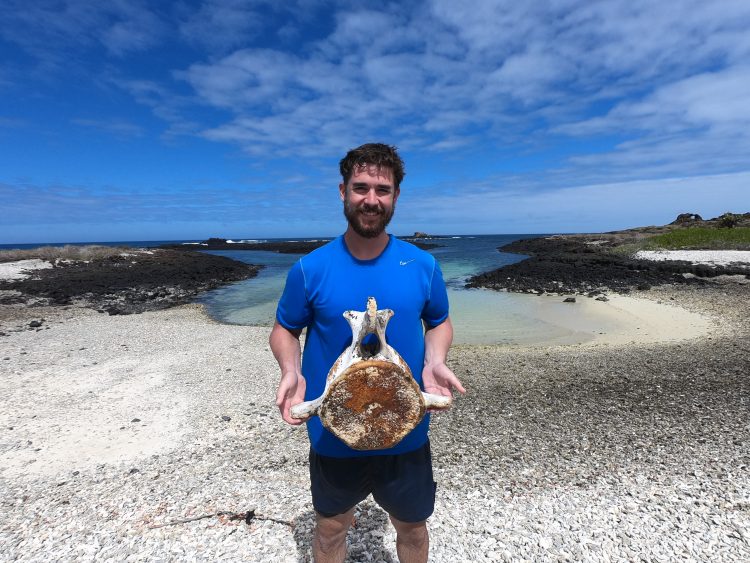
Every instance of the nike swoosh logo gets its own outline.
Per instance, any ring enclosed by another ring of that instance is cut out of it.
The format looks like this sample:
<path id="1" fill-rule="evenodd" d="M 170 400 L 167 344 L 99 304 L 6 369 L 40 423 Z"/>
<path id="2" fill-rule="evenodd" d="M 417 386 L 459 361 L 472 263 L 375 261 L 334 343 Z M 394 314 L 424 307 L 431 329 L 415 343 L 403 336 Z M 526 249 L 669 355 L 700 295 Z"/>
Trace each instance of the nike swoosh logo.
<path id="1" fill-rule="evenodd" d="M 400 266 L 404 266 L 414 261 L 416 259 L 410 259 L 412 260 L 404 261 L 400 261 L 399 264 Z"/>

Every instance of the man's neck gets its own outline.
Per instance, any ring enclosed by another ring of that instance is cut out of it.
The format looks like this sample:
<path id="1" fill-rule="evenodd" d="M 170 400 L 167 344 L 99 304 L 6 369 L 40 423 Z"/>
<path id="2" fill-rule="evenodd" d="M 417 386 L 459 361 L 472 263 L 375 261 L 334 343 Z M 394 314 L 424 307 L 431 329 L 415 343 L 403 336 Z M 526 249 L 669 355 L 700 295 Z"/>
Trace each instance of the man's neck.
<path id="1" fill-rule="evenodd" d="M 370 260 L 378 257 L 387 246 L 390 239 L 389 235 L 384 231 L 376 237 L 372 238 L 363 237 L 357 233 L 349 226 L 344 235 L 344 239 L 349 252 L 356 258 L 360 260 Z"/>

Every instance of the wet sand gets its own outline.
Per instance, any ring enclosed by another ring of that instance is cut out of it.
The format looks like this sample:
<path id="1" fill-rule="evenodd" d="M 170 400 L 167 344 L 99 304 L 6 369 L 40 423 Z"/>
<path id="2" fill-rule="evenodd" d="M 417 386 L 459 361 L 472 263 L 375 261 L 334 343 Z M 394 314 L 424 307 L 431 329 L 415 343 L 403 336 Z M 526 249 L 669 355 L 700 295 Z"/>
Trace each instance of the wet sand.
<path id="1" fill-rule="evenodd" d="M 645 295 L 639 298 L 614 294 L 607 297 L 607 302 L 583 296 L 575 296 L 575 302 L 566 302 L 565 299 L 573 296 L 516 294 L 481 290 L 467 290 L 451 293 L 452 315 L 455 331 L 455 344 L 499 344 L 529 346 L 542 346 L 572 344 L 607 345 L 611 344 L 663 342 L 696 338 L 716 328 L 715 321 L 708 315 L 690 311 L 672 304 L 670 300 L 650 299 Z M 529 325 L 535 327 L 533 331 L 528 330 Z M 681 327 L 678 332 L 673 327 Z"/>

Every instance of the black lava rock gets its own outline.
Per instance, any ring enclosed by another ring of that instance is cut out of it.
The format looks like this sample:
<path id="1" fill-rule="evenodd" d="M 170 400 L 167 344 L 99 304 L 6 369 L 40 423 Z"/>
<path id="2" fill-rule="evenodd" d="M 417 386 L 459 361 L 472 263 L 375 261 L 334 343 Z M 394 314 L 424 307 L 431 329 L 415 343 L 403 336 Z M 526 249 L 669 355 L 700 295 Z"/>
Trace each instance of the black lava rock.
<path id="1" fill-rule="evenodd" d="M 116 255 L 88 262 L 73 262 L 59 263 L 56 267 L 41 270 L 32 278 L 0 282 L 0 288 L 21 291 L 23 300 L 45 298 L 51 305 L 64 305 L 76 302 L 111 315 L 129 314 L 161 309 L 190 302 L 199 294 L 225 284 L 253 277 L 257 274 L 261 267 L 202 252 L 180 252 L 173 250 L 154 249 L 147 252 L 134 250 L 126 255 Z"/>
<path id="2" fill-rule="evenodd" d="M 746 270 L 729 266 L 713 268 L 682 261 L 662 261 L 636 260 L 625 253 L 613 252 L 612 248 L 617 245 L 606 240 L 601 244 L 592 244 L 593 237 L 559 236 L 519 240 L 502 247 L 501 251 L 526 255 L 527 259 L 469 278 L 466 288 L 481 287 L 526 293 L 581 294 L 597 294 L 607 290 L 625 294 L 636 288 L 644 290 L 654 286 L 665 284 L 705 283 L 703 279 L 723 274 L 747 274 Z M 694 274 L 687 277 L 683 274 Z"/>

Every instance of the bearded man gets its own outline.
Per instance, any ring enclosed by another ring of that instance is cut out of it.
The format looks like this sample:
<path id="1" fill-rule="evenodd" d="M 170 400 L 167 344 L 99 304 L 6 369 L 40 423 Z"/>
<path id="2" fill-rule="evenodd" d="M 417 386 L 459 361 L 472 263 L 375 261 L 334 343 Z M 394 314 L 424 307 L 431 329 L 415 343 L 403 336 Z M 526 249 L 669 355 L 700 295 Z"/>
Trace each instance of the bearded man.
<path id="1" fill-rule="evenodd" d="M 291 425 L 302 424 L 289 413 L 292 406 L 322 395 L 329 369 L 351 341 L 351 330 L 341 313 L 359 309 L 369 296 L 375 296 L 379 306 L 396 312 L 388 327 L 388 342 L 405 360 L 423 391 L 448 397 L 453 391 L 466 392 L 458 379 L 445 363 L 453 336 L 446 289 L 439 266 L 432 255 L 385 232 L 399 196 L 404 167 L 395 147 L 373 142 L 349 151 L 339 164 L 343 182 L 338 187 L 348 225 L 345 234 L 300 259 L 289 272 L 269 342 L 282 371 L 276 399 L 282 418 Z M 397 551 L 400 562 L 427 562 L 429 543 L 426 521 L 434 510 L 435 490 L 428 433 L 429 413 L 413 431 L 391 449 L 364 451 L 353 450 L 322 426 L 319 417 L 306 421 L 310 445 L 310 469 L 312 500 L 317 516 L 312 548 L 317 563 L 345 561 L 346 537 L 357 504 L 370 495 L 388 513 L 397 533 Z M 303 356 L 299 338 L 304 327 L 307 331 Z"/>

